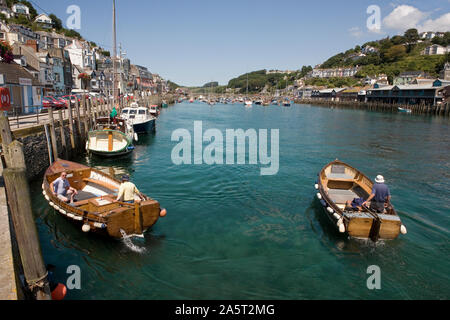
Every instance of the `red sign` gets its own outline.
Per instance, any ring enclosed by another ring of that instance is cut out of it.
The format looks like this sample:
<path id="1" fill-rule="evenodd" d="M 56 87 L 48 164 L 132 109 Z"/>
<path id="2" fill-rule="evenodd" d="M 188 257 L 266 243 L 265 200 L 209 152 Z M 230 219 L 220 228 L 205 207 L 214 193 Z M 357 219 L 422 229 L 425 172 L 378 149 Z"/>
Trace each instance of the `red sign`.
<path id="1" fill-rule="evenodd" d="M 0 110 L 4 111 L 8 111 L 10 108 L 11 104 L 10 93 L 8 88 L 0 88 Z"/>

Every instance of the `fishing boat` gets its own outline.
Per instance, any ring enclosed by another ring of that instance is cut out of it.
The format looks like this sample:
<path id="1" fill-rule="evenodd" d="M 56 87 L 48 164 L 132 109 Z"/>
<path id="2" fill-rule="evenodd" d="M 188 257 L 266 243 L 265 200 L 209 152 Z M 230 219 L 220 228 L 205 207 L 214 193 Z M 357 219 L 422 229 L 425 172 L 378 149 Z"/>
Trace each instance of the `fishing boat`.
<path id="1" fill-rule="evenodd" d="M 121 118 L 127 121 L 133 128 L 134 132 L 138 134 L 147 133 L 155 131 L 156 125 L 156 119 L 150 112 L 148 108 L 141 106 L 140 107 L 138 103 L 134 102 L 130 104 L 130 107 L 124 108 L 122 111 Z"/>
<path id="2" fill-rule="evenodd" d="M 140 236 L 157 222 L 158 218 L 165 216 L 166 210 L 161 210 L 159 202 L 150 198 L 144 194 L 140 194 L 143 200 L 139 201 L 140 197 L 136 195 L 134 204 L 115 202 L 121 182 L 103 172 L 81 164 L 58 159 L 46 170 L 42 185 L 44 197 L 54 209 L 62 215 L 82 227 L 83 232 L 93 232 L 119 239 L 126 235 L 133 235 Z M 57 198 L 51 190 L 51 184 L 60 176 L 63 171 L 67 172 L 67 178 L 71 186 L 78 191 L 72 204 L 65 203 Z"/>
<path id="3" fill-rule="evenodd" d="M 366 200 L 372 192 L 373 182 L 360 171 L 341 161 L 335 160 L 327 165 L 320 171 L 317 184 L 315 186 L 317 193 L 317 197 L 323 207 L 325 214 L 341 233 L 347 233 L 351 238 L 364 239 L 370 239 L 375 242 L 379 240 L 389 240 L 396 239 L 400 233 L 406 234 L 406 227 L 402 224 L 400 219 L 392 204 L 388 205 L 383 213 L 378 213 L 366 207 L 361 207 L 361 211 L 351 209 L 346 207 L 347 201 L 352 201 L 356 198 L 362 198 Z"/>
<path id="4" fill-rule="evenodd" d="M 132 126 L 126 122 L 126 120 L 118 118 L 115 122 L 111 122 L 109 117 L 99 117 L 96 121 L 94 130 L 88 132 L 88 139 L 86 143 L 86 150 L 90 153 L 104 157 L 112 157 L 125 155 L 130 153 L 134 150 L 133 139 L 137 140 L 137 135 L 134 131 Z"/>

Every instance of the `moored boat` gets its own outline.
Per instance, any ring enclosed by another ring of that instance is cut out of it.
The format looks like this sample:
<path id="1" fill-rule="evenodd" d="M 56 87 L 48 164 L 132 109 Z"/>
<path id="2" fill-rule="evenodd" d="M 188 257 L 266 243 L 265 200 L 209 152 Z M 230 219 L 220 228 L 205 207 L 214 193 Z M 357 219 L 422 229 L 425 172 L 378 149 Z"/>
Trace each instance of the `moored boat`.
<path id="1" fill-rule="evenodd" d="M 88 132 L 88 139 L 86 143 L 86 150 L 90 153 L 100 156 L 107 157 L 112 157 L 125 155 L 131 153 L 134 149 L 133 142 L 133 138 L 136 139 L 135 134 L 131 125 L 127 124 L 125 120 L 119 119 L 113 124 L 108 117 L 97 118 L 95 129 Z"/>
<path id="2" fill-rule="evenodd" d="M 45 172 L 42 188 L 44 197 L 57 212 L 81 226 L 84 232 L 93 232 L 119 239 L 123 237 L 123 233 L 130 235 L 140 235 L 155 224 L 160 217 L 165 216 L 165 210 L 161 210 L 159 202 L 143 194 L 139 194 L 144 200 L 139 201 L 140 197 L 136 195 L 134 204 L 122 202 L 115 202 L 120 185 L 120 181 L 103 172 L 81 164 L 58 159 Z M 50 186 L 60 175 L 64 170 L 67 174 L 67 178 L 71 186 L 79 191 L 75 198 L 74 203 L 70 204 L 61 201 L 53 193 Z"/>
<path id="3" fill-rule="evenodd" d="M 366 207 L 361 207 L 361 211 L 351 209 L 346 206 L 347 201 L 352 201 L 355 199 L 362 199 L 367 200 L 372 191 L 373 183 L 368 177 L 358 170 L 343 162 L 337 160 L 328 164 L 320 171 L 318 181 L 315 187 L 317 191 L 317 196 L 327 216 L 339 231 L 347 234 L 351 237 L 361 239 L 371 239 L 371 241 L 396 239 L 400 233 L 406 234 L 406 227 L 402 225 L 401 221 L 392 204 L 389 203 L 383 213 L 378 213 Z"/>
<path id="4" fill-rule="evenodd" d="M 147 133 L 155 131 L 156 125 L 156 119 L 150 112 L 148 108 L 140 106 L 135 101 L 128 107 L 123 109 L 121 115 L 122 119 L 126 120 L 129 124 L 133 126 L 133 129 L 135 133 L 139 134 L 143 133 Z"/>
<path id="5" fill-rule="evenodd" d="M 398 107 L 398 111 L 400 112 L 407 113 L 411 113 L 412 111 L 411 109 L 401 108 L 403 107 Z"/>
<path id="6" fill-rule="evenodd" d="M 164 100 L 163 100 L 161 105 L 163 109 L 164 108 L 167 108 L 168 106 L 167 102 Z"/>

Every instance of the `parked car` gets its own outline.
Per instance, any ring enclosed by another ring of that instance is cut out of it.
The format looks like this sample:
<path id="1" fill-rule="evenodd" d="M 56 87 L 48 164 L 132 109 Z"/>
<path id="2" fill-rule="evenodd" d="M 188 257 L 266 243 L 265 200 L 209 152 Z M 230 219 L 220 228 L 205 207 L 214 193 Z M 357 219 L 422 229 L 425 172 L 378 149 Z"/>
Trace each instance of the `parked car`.
<path id="1" fill-rule="evenodd" d="M 59 99 L 55 98 L 51 96 L 46 96 L 42 99 L 43 107 L 46 108 L 52 107 L 55 108 L 64 108 L 66 107 L 66 103 L 63 101 Z"/>
<path id="2" fill-rule="evenodd" d="M 82 102 L 80 101 L 82 100 L 75 95 L 65 95 L 60 98 L 64 99 L 66 102 L 67 105 L 69 100 L 72 104 L 75 104 L 78 99 L 78 102 Z"/>

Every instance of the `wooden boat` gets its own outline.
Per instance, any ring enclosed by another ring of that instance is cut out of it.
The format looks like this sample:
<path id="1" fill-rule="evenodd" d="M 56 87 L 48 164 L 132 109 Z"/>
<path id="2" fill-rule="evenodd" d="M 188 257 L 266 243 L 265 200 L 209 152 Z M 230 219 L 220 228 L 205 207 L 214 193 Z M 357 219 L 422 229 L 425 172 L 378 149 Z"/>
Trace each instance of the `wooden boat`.
<path id="1" fill-rule="evenodd" d="M 132 127 L 126 123 L 124 119 L 118 119 L 116 123 L 112 123 L 108 117 L 101 117 L 96 120 L 95 128 L 97 129 L 88 132 L 88 140 L 86 144 L 86 150 L 90 153 L 106 157 L 112 157 L 125 155 L 131 153 L 134 149 L 133 142 L 133 138 L 137 140 Z"/>
<path id="2" fill-rule="evenodd" d="M 361 212 L 351 210 L 346 208 L 346 201 L 352 201 L 356 198 L 362 198 L 367 199 L 372 192 L 373 182 L 360 171 L 343 162 L 337 160 L 328 164 L 320 171 L 318 181 L 315 187 L 317 191 L 317 197 L 321 203 L 326 214 L 333 224 L 338 228 L 341 233 L 347 233 L 350 237 L 362 239 L 370 239 L 376 242 L 378 240 L 389 240 L 396 239 L 400 233 L 406 234 L 406 227 L 402 225 L 401 221 L 394 208 L 391 203 L 386 209 L 384 213 L 378 214 L 368 208 L 364 208 Z"/>
<path id="3" fill-rule="evenodd" d="M 123 231 L 127 235 L 140 235 L 155 224 L 160 216 L 165 216 L 165 209 L 162 215 L 159 202 L 141 194 L 145 200 L 138 203 L 130 204 L 122 202 L 114 202 L 121 182 L 103 172 L 87 166 L 64 160 L 56 160 L 45 172 L 42 188 L 44 197 L 54 209 L 62 215 L 80 225 L 84 232 L 93 232 L 119 239 L 123 237 Z M 68 204 L 58 199 L 50 189 L 50 184 L 58 178 L 64 170 L 68 173 L 67 178 L 71 186 L 77 189 L 78 193 L 73 204 Z M 135 196 L 135 200 L 139 200 L 139 196 Z"/>

